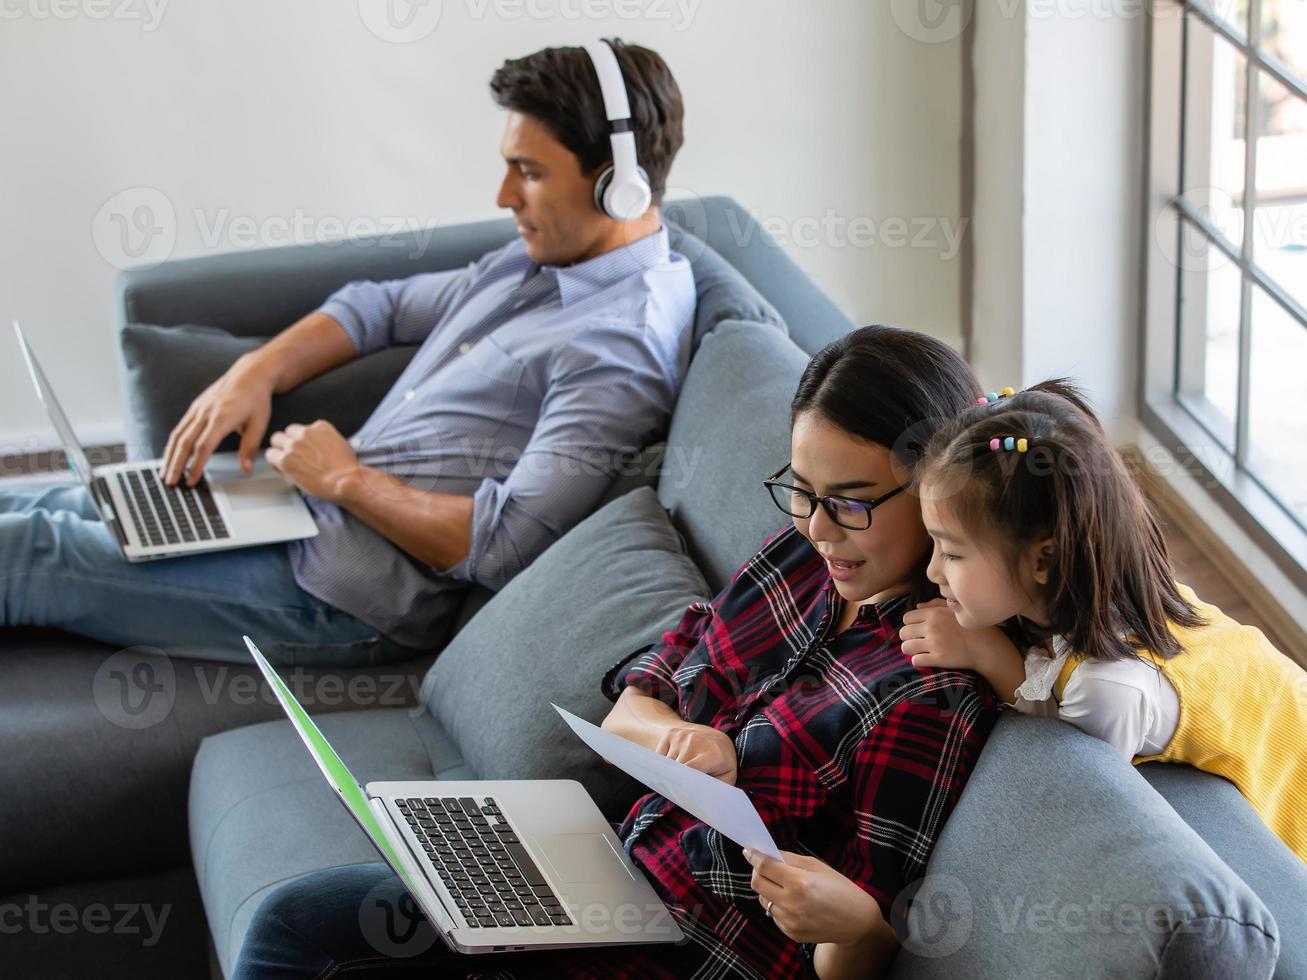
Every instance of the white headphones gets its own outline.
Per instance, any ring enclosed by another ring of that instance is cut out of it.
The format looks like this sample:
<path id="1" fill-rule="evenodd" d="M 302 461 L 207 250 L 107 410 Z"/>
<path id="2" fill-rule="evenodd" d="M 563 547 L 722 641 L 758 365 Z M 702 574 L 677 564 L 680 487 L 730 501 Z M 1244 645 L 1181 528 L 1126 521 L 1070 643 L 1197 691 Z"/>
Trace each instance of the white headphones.
<path id="1" fill-rule="evenodd" d="M 609 126 L 613 163 L 600 174 L 594 189 L 595 205 L 604 213 L 615 220 L 629 221 L 641 217 L 652 203 L 652 192 L 646 172 L 639 167 L 627 90 L 615 52 L 607 41 L 590 42 L 585 47 L 599 78 L 605 111 Z"/>

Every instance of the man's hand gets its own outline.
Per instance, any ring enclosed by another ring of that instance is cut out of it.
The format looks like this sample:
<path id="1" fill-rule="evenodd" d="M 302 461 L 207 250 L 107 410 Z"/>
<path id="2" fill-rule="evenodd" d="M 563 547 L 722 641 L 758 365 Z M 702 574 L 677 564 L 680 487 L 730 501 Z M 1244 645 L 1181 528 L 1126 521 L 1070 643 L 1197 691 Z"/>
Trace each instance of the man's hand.
<path id="1" fill-rule="evenodd" d="M 687 723 L 669 729 L 663 734 L 656 748 L 657 753 L 733 785 L 737 779 L 738 759 L 733 741 L 725 734 L 709 726 Z"/>
<path id="2" fill-rule="evenodd" d="M 333 425 L 322 419 L 309 425 L 291 424 L 283 431 L 273 434 L 266 455 L 268 462 L 303 492 L 328 502 L 341 503 L 347 495 L 350 487 L 357 484 L 362 468 L 352 447 Z"/>
<path id="3" fill-rule="evenodd" d="M 165 484 L 174 485 L 185 476 L 188 487 L 197 484 L 211 455 L 219 443 L 232 431 L 240 434 L 239 458 L 242 469 L 250 474 L 271 414 L 271 399 L 274 392 L 274 381 L 267 372 L 249 360 L 241 359 L 195 399 L 169 437 L 163 459 L 162 473 Z"/>

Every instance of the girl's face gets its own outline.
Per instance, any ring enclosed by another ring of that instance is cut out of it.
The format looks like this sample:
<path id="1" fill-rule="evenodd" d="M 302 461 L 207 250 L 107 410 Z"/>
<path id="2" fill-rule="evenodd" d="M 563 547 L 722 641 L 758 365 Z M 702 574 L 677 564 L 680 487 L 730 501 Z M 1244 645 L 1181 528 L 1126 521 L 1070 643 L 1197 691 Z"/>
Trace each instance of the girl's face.
<path id="1" fill-rule="evenodd" d="M 933 543 L 933 552 L 926 574 L 940 589 L 961 626 L 970 629 L 981 629 L 999 624 L 1019 615 L 1038 623 L 1044 622 L 1045 616 L 1039 594 L 1048 581 L 1048 563 L 1052 550 L 1051 542 L 1040 542 L 1023 549 L 1014 563 L 991 541 L 980 542 L 965 529 L 948 508 L 932 495 L 927 487 L 923 491 L 920 503 L 924 524 Z"/>
<path id="2" fill-rule="evenodd" d="M 870 529 L 852 531 L 836 523 L 821 506 L 808 518 L 793 518 L 795 525 L 825 560 L 840 595 L 849 602 L 879 601 L 907 590 L 930 545 L 915 496 L 905 491 L 875 508 Z M 908 474 L 896 465 L 888 448 L 856 438 L 812 410 L 798 415 L 792 430 L 790 475 L 781 479 L 819 495 L 836 495 L 871 501 L 905 483 Z"/>

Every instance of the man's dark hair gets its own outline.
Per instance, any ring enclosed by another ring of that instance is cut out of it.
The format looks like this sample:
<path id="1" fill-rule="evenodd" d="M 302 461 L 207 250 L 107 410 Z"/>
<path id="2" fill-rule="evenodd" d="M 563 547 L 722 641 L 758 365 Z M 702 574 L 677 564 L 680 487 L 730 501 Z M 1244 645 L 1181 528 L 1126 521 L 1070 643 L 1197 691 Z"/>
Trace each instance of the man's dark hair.
<path id="1" fill-rule="evenodd" d="M 613 158 L 598 74 L 583 47 L 546 48 L 523 58 L 508 60 L 496 71 L 489 85 L 499 107 L 523 113 L 540 121 L 558 141 L 577 157 L 584 173 L 591 173 Z M 683 142 L 683 105 L 680 89 L 662 57 L 650 49 L 611 40 L 627 89 L 640 166 L 647 172 L 655 204 L 661 201 L 670 167 Z"/>

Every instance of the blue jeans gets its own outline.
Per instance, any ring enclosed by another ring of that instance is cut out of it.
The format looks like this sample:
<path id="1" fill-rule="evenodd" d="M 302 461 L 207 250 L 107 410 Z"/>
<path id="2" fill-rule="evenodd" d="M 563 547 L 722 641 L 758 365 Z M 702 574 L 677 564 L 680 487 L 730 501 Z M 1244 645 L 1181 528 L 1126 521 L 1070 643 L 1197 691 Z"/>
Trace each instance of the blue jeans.
<path id="1" fill-rule="evenodd" d="M 361 666 L 412 657 L 416 652 L 397 646 L 369 625 L 305 592 L 295 581 L 286 545 L 278 544 L 138 563 L 125 562 L 84 487 L 78 483 L 14 488 L 0 486 L 0 626 L 57 627 L 118 646 L 153 646 L 175 656 L 249 663 L 241 635 L 250 634 L 271 662 L 288 665 Z"/>
<path id="2" fill-rule="evenodd" d="M 612 976 L 618 963 L 628 966 L 641 957 L 657 958 L 657 951 L 620 948 L 477 954 L 462 954 L 448 949 L 389 867 L 379 862 L 326 869 L 289 882 L 269 894 L 254 913 L 231 980 L 359 978 L 375 977 L 387 980 L 490 977 L 520 980 L 556 980 L 574 973 L 568 966 L 582 967 L 588 976 Z"/>

